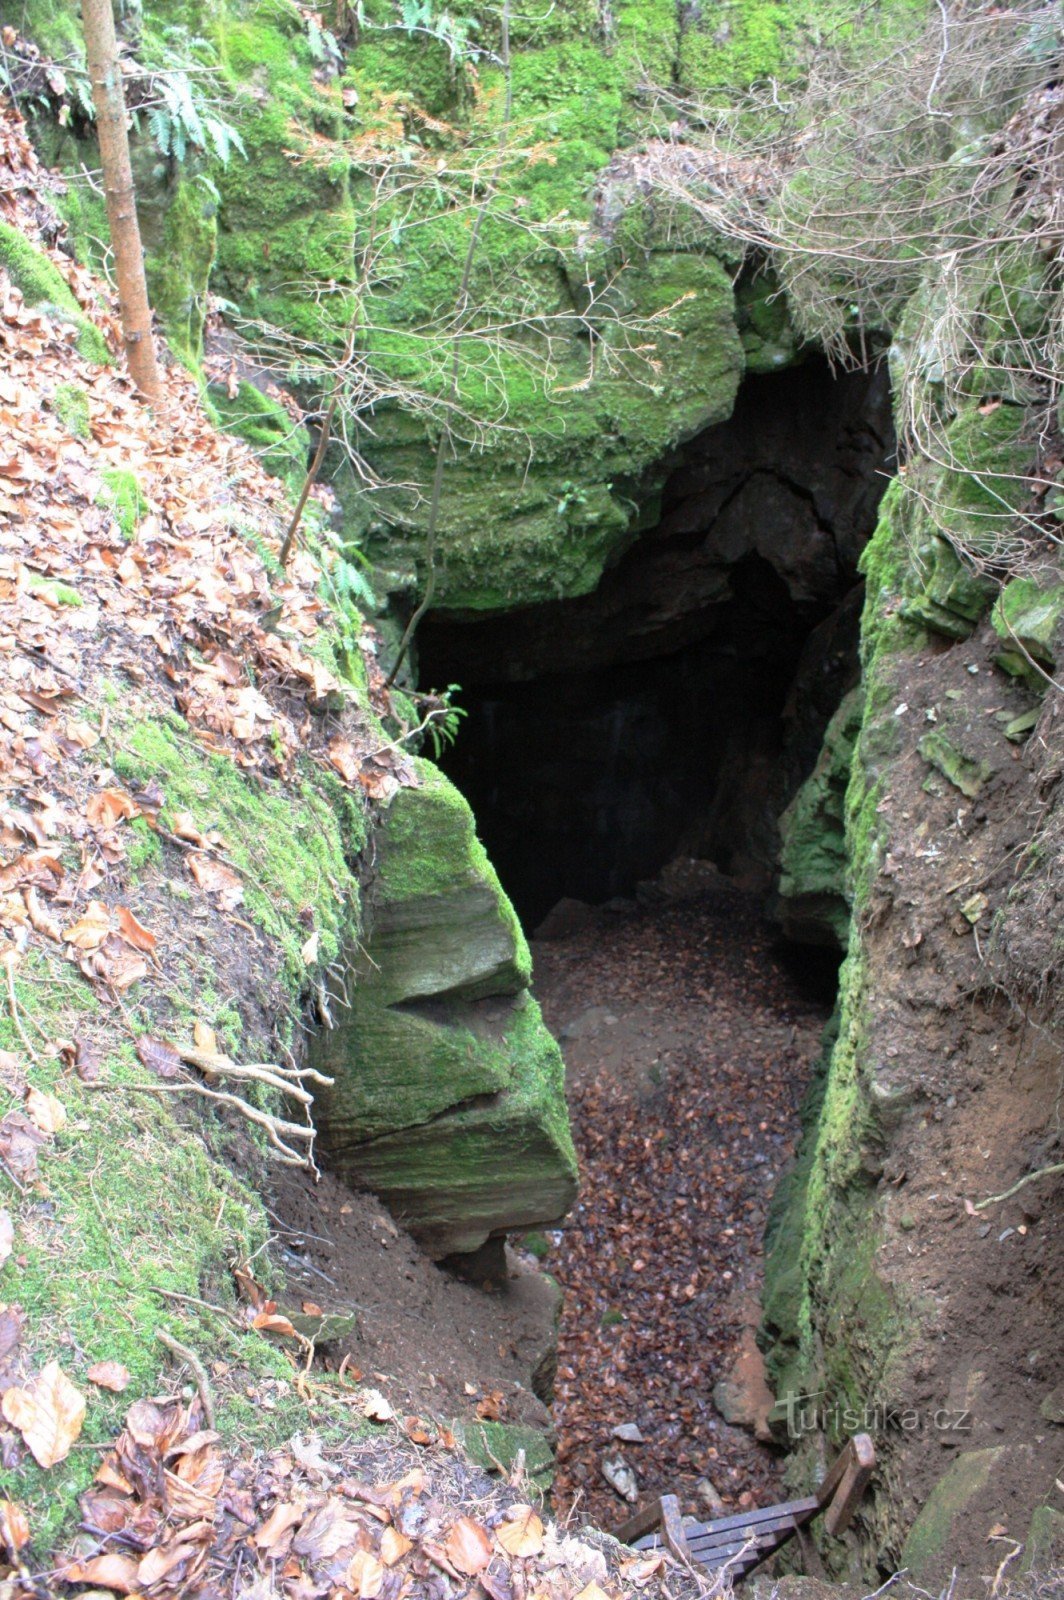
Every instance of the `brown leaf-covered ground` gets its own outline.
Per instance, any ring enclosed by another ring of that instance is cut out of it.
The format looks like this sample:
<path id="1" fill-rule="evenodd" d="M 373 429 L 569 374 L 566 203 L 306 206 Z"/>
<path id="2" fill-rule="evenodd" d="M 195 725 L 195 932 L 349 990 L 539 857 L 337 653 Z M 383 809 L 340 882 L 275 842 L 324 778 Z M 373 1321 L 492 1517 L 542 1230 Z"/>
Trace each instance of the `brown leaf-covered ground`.
<path id="1" fill-rule="evenodd" d="M 546 1261 L 566 1290 L 555 1410 L 561 1445 L 554 1501 L 560 1510 L 575 1504 L 607 1528 L 625 1519 L 626 1505 L 600 1474 L 603 1457 L 620 1454 L 635 1474 L 641 1499 L 665 1490 L 679 1491 L 688 1512 L 712 1515 L 697 1482 L 706 1478 L 729 1510 L 772 1499 L 779 1477 L 777 1458 L 746 1431 L 727 1425 L 714 1405 L 713 1390 L 751 1340 L 761 1268 L 761 1241 L 770 1194 L 795 1145 L 798 1105 L 819 1047 L 826 1009 L 781 961 L 756 903 L 705 865 L 677 869 L 627 911 L 596 910 L 569 937 L 536 942 L 537 981 L 548 1022 L 561 1038 L 569 1069 L 570 1097 L 583 1176 L 580 1202 Z M 636 1423 L 644 1442 L 618 1441 L 611 1430 Z"/>
<path id="2" fill-rule="evenodd" d="M 412 1440 L 387 1420 L 345 1444 L 326 1444 L 311 1432 L 268 1454 L 242 1455 L 223 1446 L 197 1401 L 170 1399 L 136 1401 L 114 1446 L 103 1458 L 94 1483 L 81 1497 L 81 1528 L 72 1551 L 51 1571 L 30 1573 L 20 1559 L 31 1532 L 18 1507 L 0 1498 L 0 1592 L 14 1600 L 41 1600 L 59 1593 L 141 1595 L 155 1600 L 287 1597 L 292 1600 L 444 1600 L 465 1594 L 487 1600 L 609 1600 L 620 1591 L 681 1600 L 700 1591 L 697 1583 L 666 1556 L 623 1551 L 590 1530 L 577 1537 L 542 1520 L 519 1477 L 501 1485 L 476 1472 L 456 1451 L 425 1433 Z"/>

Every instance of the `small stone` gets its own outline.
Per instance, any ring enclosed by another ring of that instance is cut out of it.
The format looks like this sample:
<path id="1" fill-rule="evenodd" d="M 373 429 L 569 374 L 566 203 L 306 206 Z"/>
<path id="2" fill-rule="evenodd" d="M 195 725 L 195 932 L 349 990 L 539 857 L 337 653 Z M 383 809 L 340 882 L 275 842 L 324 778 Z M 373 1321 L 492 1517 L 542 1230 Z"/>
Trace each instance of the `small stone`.
<path id="1" fill-rule="evenodd" d="M 620 1497 L 633 1504 L 638 1500 L 638 1484 L 635 1474 L 622 1455 L 604 1457 L 601 1466 L 602 1476 Z"/>
<path id="2" fill-rule="evenodd" d="M 629 1422 L 620 1424 L 612 1429 L 612 1437 L 628 1443 L 641 1443 L 645 1442 L 644 1436 L 636 1423 Z"/>
<path id="3" fill-rule="evenodd" d="M 713 1485 L 708 1478 L 703 1477 L 699 1479 L 696 1485 L 696 1492 L 712 1517 L 725 1516 L 727 1509 L 725 1503 Z"/>
<path id="4" fill-rule="evenodd" d="M 1040 1408 L 1040 1414 L 1046 1420 L 1058 1426 L 1064 1426 L 1064 1382 L 1055 1388 L 1042 1402 Z"/>

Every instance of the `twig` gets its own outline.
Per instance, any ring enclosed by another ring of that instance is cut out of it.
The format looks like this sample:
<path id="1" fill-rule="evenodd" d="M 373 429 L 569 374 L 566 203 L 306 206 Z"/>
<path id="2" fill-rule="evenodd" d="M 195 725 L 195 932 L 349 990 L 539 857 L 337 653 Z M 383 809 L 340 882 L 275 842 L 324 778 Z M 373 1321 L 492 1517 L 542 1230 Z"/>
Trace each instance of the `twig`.
<path id="1" fill-rule="evenodd" d="M 0 1155 L 0 1169 L 6 1175 L 20 1195 L 24 1196 L 29 1192 L 26 1187 L 16 1176 L 2 1155 Z"/>
<path id="2" fill-rule="evenodd" d="M 20 959 L 19 953 L 13 949 L 6 949 L 0 958 L 6 970 L 8 1002 L 12 1020 L 19 1037 L 30 1058 L 39 1068 L 42 1064 L 22 1025 L 17 1002 L 14 983 L 14 969 Z"/>
<path id="3" fill-rule="evenodd" d="M 206 1371 L 198 1357 L 195 1353 L 164 1330 L 156 1329 L 156 1338 L 172 1353 L 185 1362 L 190 1369 L 195 1380 L 207 1427 L 213 1429 L 215 1425 L 215 1410 L 209 1382 Z"/>
<path id="4" fill-rule="evenodd" d="M 149 1286 L 149 1291 L 170 1300 L 207 1310 L 229 1321 L 242 1332 L 247 1330 L 236 1314 L 198 1297 L 172 1291 L 156 1286 Z"/>
<path id="5" fill-rule="evenodd" d="M 988 1197 L 974 1205 L 975 1211 L 981 1211 L 990 1206 L 1004 1201 L 1012 1197 L 1030 1183 L 1049 1176 L 1064 1173 L 1064 1162 L 1059 1162 L 1039 1169 L 1024 1176 L 1008 1189 L 1002 1193 Z"/>

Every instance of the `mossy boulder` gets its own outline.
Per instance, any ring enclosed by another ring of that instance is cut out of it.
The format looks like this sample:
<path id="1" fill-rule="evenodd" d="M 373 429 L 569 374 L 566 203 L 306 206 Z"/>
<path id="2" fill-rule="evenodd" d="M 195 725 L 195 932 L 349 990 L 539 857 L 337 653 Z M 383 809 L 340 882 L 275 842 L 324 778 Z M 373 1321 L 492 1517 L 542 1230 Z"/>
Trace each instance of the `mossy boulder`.
<path id="1" fill-rule="evenodd" d="M 255 451 L 265 470 L 284 481 L 296 493 L 307 471 L 309 444 L 308 429 L 291 417 L 280 402 L 246 380 L 241 380 L 232 396 L 222 385 L 212 385 L 208 391 L 209 400 L 218 416 L 222 427 L 244 439 Z"/>
<path id="2" fill-rule="evenodd" d="M 528 991 L 531 959 L 519 923 L 475 834 L 471 811 L 456 789 L 429 762 L 418 763 L 421 788 L 400 790 L 385 815 L 379 836 L 378 875 L 367 901 L 368 932 L 356 957 L 351 1008 L 313 1046 L 314 1062 L 336 1083 L 318 1102 L 322 1155 L 337 1172 L 377 1193 L 435 1256 L 471 1251 L 506 1229 L 554 1222 L 566 1212 L 575 1192 L 575 1163 L 565 1107 L 563 1063 Z"/>
<path id="3" fill-rule="evenodd" d="M 1003 643 L 995 658 L 998 665 L 1012 676 L 1028 678 L 1037 687 L 1045 686 L 1045 675 L 1054 673 L 1064 637 L 1064 584 L 1057 582 L 1043 584 L 1032 578 L 1017 578 L 1004 586 L 991 614 L 992 625 Z"/>
<path id="4" fill-rule="evenodd" d="M 985 1489 L 995 1468 L 1007 1452 L 1003 1446 L 962 1453 L 935 1484 L 907 1538 L 902 1556 L 902 1563 L 916 1579 L 935 1571 L 938 1558 L 949 1542 L 955 1527 L 961 1526 L 971 1502 Z"/>
<path id="5" fill-rule="evenodd" d="M 780 819 L 781 863 L 777 913 L 785 935 L 798 942 L 846 949 L 849 924 L 849 903 L 844 819 L 846 794 L 855 741 L 861 719 L 862 699 L 860 689 L 853 689 L 844 698 L 828 726 L 815 768 Z"/>
<path id="6" fill-rule="evenodd" d="M 951 544 L 933 532 L 913 562 L 913 572 L 921 586 L 906 598 L 901 609 L 905 618 L 935 634 L 957 642 L 968 638 L 993 597 L 994 584 L 959 556 Z"/>

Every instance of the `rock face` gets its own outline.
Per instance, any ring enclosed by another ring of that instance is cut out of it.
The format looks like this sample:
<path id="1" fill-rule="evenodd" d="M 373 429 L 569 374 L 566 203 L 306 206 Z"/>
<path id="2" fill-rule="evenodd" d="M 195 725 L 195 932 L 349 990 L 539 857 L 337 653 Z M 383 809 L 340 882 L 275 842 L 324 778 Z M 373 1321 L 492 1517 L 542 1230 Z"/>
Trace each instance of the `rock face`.
<path id="1" fill-rule="evenodd" d="M 780 818 L 781 852 L 778 915 L 784 933 L 794 941 L 845 949 L 848 936 L 850 911 L 846 882 L 845 798 L 854 744 L 861 718 L 861 692 L 859 688 L 849 691 L 828 726 L 815 769 Z"/>
<path id="2" fill-rule="evenodd" d="M 342 1177 L 375 1191 L 434 1256 L 475 1250 L 490 1237 L 513 1227 L 551 1223 L 565 1214 L 576 1192 L 576 1167 L 564 1102 L 564 1064 L 529 992 L 531 960 L 519 923 L 475 834 L 472 813 L 456 789 L 430 763 L 421 762 L 422 788 L 400 790 L 386 813 L 379 837 L 378 877 L 367 897 L 367 931 L 356 955 L 350 1007 L 334 1030 L 319 1035 L 312 1052 L 315 1064 L 337 1081 L 319 1103 L 321 1148 L 325 1159 Z"/>

